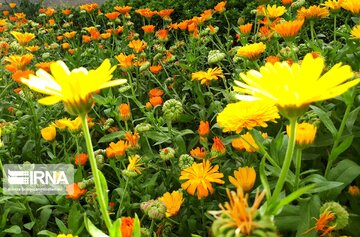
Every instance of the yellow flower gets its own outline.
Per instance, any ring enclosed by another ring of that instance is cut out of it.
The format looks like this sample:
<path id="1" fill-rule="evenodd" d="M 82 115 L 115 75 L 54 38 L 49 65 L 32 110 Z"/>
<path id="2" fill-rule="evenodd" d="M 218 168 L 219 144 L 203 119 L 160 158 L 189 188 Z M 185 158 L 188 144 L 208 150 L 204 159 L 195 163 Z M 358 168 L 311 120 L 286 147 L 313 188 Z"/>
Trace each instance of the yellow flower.
<path id="1" fill-rule="evenodd" d="M 230 182 L 236 187 L 236 188 L 241 187 L 244 192 L 249 192 L 253 187 L 255 183 L 256 177 L 256 173 L 254 168 L 246 166 L 247 167 L 239 167 L 239 169 L 234 171 L 234 177 L 230 176 L 228 177 Z"/>
<path id="2" fill-rule="evenodd" d="M 125 83 L 126 79 L 122 79 L 110 81 L 112 77 L 112 73 L 117 66 L 111 67 L 109 59 L 105 59 L 101 65 L 95 70 L 88 70 L 82 67 L 70 71 L 63 61 L 59 61 L 52 63 L 50 67 L 52 75 L 41 69 L 36 72 L 36 76 L 34 75 L 29 76 L 29 79 L 22 78 L 22 82 L 27 85 L 33 90 L 50 96 L 48 96 L 39 100 L 38 103 L 46 105 L 51 105 L 63 101 L 66 109 L 70 114 L 77 115 L 85 114 L 90 111 L 93 103 L 92 97 L 92 93 L 104 88 L 120 85 Z"/>
<path id="3" fill-rule="evenodd" d="M 235 82 L 236 85 L 235 90 L 248 95 L 238 95 L 238 99 L 252 101 L 262 99 L 276 104 L 280 111 L 286 113 L 283 115 L 294 116 L 299 116 L 299 111 L 302 114 L 305 109 L 307 109 L 308 105 L 314 102 L 330 99 L 340 95 L 360 82 L 360 79 L 346 81 L 354 76 L 349 65 L 342 66 L 340 62 L 334 66 L 327 72 L 321 76 L 324 68 L 324 59 L 321 57 L 313 58 L 312 54 L 307 54 L 301 64 L 294 63 L 290 66 L 287 62 L 276 62 L 275 64 L 267 63 L 259 71 L 251 70 L 246 73 L 241 73 L 240 75 L 244 82 L 238 81 Z M 291 111 L 292 115 L 289 114 Z"/>
<path id="4" fill-rule="evenodd" d="M 335 11 L 340 9 L 342 4 L 345 1 L 343 0 L 328 0 L 323 4 L 322 5 L 330 9 Z"/>
<path id="5" fill-rule="evenodd" d="M 58 120 L 57 120 L 51 124 L 53 126 L 61 130 L 63 130 L 67 128 L 68 123 L 70 123 L 70 119 L 68 118 L 63 118 Z"/>
<path id="6" fill-rule="evenodd" d="M 120 157 L 124 155 L 129 145 L 128 142 L 123 141 L 125 140 L 121 140 L 116 143 L 112 142 L 110 143 L 108 148 L 106 148 L 106 152 L 105 152 L 107 157 L 109 158 Z"/>
<path id="7" fill-rule="evenodd" d="M 141 52 L 146 48 L 147 44 L 146 42 L 139 40 L 133 40 L 127 45 L 131 48 L 137 53 Z"/>
<path id="8" fill-rule="evenodd" d="M 19 44 L 23 46 L 27 44 L 33 39 L 35 38 L 35 35 L 32 33 L 23 33 L 15 31 L 11 31 L 10 34 L 14 36 L 14 37 L 18 42 Z"/>
<path id="9" fill-rule="evenodd" d="M 182 192 L 176 191 L 174 191 L 170 194 L 169 192 L 166 192 L 163 196 L 158 199 L 165 204 L 166 208 L 166 215 L 167 217 L 171 217 L 177 215 L 183 202 L 183 196 Z"/>
<path id="10" fill-rule="evenodd" d="M 133 54 L 127 55 L 123 53 L 120 54 L 114 57 L 118 60 L 119 64 L 118 64 L 121 68 L 122 69 L 125 71 L 130 68 L 131 68 L 133 64 L 133 60 L 135 57 L 135 55 Z"/>
<path id="11" fill-rule="evenodd" d="M 264 52 L 266 48 L 266 46 L 264 43 L 260 42 L 261 43 L 247 44 L 239 48 L 237 51 L 237 56 L 241 56 L 252 60 L 253 59 L 257 58 L 260 54 Z"/>
<path id="12" fill-rule="evenodd" d="M 137 174 L 141 174 L 141 172 L 139 168 L 141 167 L 139 166 L 143 166 L 141 165 L 143 164 L 138 162 L 142 159 L 141 158 L 139 155 L 133 155 L 128 157 L 129 163 L 127 167 L 127 170 L 131 171 L 135 171 Z"/>
<path id="13" fill-rule="evenodd" d="M 75 236 L 71 234 L 60 234 L 56 236 L 59 237 L 77 237 L 79 236 Z"/>
<path id="14" fill-rule="evenodd" d="M 314 5 L 312 6 L 311 6 L 307 9 L 304 7 L 298 10 L 297 15 L 297 19 L 302 20 L 307 20 L 319 18 L 325 18 L 329 16 L 329 12 L 326 8 L 322 8 L 319 6 Z"/>
<path id="15" fill-rule="evenodd" d="M 356 0 L 346 0 L 342 3 L 341 7 L 355 14 L 359 14 L 360 12 L 360 1 Z"/>
<path id="16" fill-rule="evenodd" d="M 195 191 L 197 191 L 197 195 L 198 199 L 206 197 L 214 192 L 214 190 L 211 183 L 213 182 L 215 183 L 222 184 L 225 182 L 220 179 L 224 177 L 224 175 L 218 171 L 219 167 L 218 165 L 212 166 L 209 160 L 207 160 L 200 163 L 194 163 L 189 167 L 181 171 L 181 175 L 179 180 L 188 180 L 181 185 L 182 189 L 186 190 L 190 195 L 195 195 Z"/>
<path id="17" fill-rule="evenodd" d="M 352 37 L 356 39 L 360 39 L 360 25 L 358 25 L 354 27 L 351 32 Z"/>
<path id="18" fill-rule="evenodd" d="M 55 139 L 56 135 L 56 128 L 53 126 L 48 126 L 48 127 L 41 129 L 41 134 L 44 140 L 45 139 L 47 141 L 53 141 Z"/>
<path id="19" fill-rule="evenodd" d="M 192 73 L 192 80 L 196 80 L 201 81 L 201 85 L 202 84 L 210 85 L 209 84 L 211 80 L 216 80 L 220 78 L 224 78 L 224 76 L 221 68 L 216 67 L 214 68 L 209 68 L 207 72 L 203 71 L 199 71 L 194 73 Z"/>
<path id="20" fill-rule="evenodd" d="M 312 124 L 308 123 L 301 123 L 296 125 L 296 133 L 295 131 L 296 139 L 296 144 L 301 145 L 309 145 L 313 143 L 314 142 L 317 130 L 317 127 Z M 290 136 L 290 125 L 286 126 L 286 130 L 289 137 Z"/>
<path id="21" fill-rule="evenodd" d="M 232 146 L 237 150 L 245 150 L 248 152 L 255 152 L 259 150 L 259 148 L 251 134 L 248 132 L 245 134 L 240 136 L 242 137 L 234 139 L 232 141 Z M 261 133 L 261 134 L 263 138 L 267 138 L 267 133 Z"/>
<path id="22" fill-rule="evenodd" d="M 271 6 L 272 5 L 267 5 L 266 9 L 263 10 L 265 10 L 265 14 L 264 15 L 271 19 L 273 19 L 277 18 L 281 16 L 286 12 L 286 8 L 283 6 L 279 6 L 279 7 L 275 5 Z"/>
<path id="23" fill-rule="evenodd" d="M 264 127 L 268 127 L 266 122 L 271 121 L 275 122 L 275 119 L 279 118 L 278 110 L 273 104 L 263 100 L 250 102 L 244 101 L 228 104 L 222 112 L 218 114 L 217 118 L 217 122 L 220 127 L 225 132 L 233 131 L 239 133 L 245 128 L 249 130 L 255 127 L 259 126 Z"/>
<path id="24" fill-rule="evenodd" d="M 282 22 L 274 26 L 274 30 L 282 37 L 286 39 L 287 38 L 295 37 L 298 33 L 301 28 L 302 28 L 304 21 L 305 20 L 297 20 L 293 21 L 288 21 Z"/>
<path id="25" fill-rule="evenodd" d="M 262 233 L 261 229 L 268 229 L 266 233 L 270 233 L 272 229 L 275 229 L 268 219 L 262 219 L 257 210 L 261 203 L 265 195 L 265 190 L 260 195 L 257 191 L 252 207 L 249 207 L 248 200 L 248 195 L 245 195 L 241 187 L 237 189 L 237 192 L 227 190 L 229 201 L 224 204 L 224 206 L 220 204 L 221 211 L 211 211 L 210 213 L 215 216 L 216 219 L 213 225 L 213 230 L 217 232 L 222 231 L 222 226 L 226 226 L 235 229 L 233 233 L 238 233 L 238 236 L 252 236 L 253 231 L 259 229 L 259 233 Z M 221 229 L 215 229 L 214 226 L 219 226 Z M 220 225 L 214 225 L 217 221 Z M 276 236 L 275 232 L 273 235 Z M 230 236 L 235 236 L 234 234 Z"/>

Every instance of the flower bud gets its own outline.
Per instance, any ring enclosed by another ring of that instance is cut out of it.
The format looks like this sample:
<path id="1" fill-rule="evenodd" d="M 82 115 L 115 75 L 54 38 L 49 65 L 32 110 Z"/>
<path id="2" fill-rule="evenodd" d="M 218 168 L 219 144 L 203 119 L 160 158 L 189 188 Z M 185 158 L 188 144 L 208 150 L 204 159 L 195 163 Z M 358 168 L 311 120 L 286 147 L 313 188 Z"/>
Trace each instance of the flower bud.
<path id="1" fill-rule="evenodd" d="M 166 161 L 167 160 L 169 160 L 175 157 L 175 151 L 174 149 L 170 147 L 166 147 L 166 148 L 160 150 L 160 158 Z"/>
<path id="2" fill-rule="evenodd" d="M 183 154 L 179 157 L 179 161 L 178 165 L 182 170 L 187 168 L 191 166 L 194 162 L 194 158 L 191 156 L 187 154 Z"/>
<path id="3" fill-rule="evenodd" d="M 221 52 L 218 50 L 211 50 L 208 55 L 208 62 L 209 64 L 213 64 L 217 63 L 221 61 L 225 58 L 226 54 Z"/>
<path id="4" fill-rule="evenodd" d="M 142 123 L 141 123 L 135 126 L 135 131 L 141 133 L 143 133 L 149 131 L 152 127 L 152 125 L 148 123 L 144 123 L 146 122 Z"/>
<path id="5" fill-rule="evenodd" d="M 169 121 L 175 121 L 181 116 L 183 112 L 183 108 L 181 102 L 178 101 L 174 99 L 170 99 L 165 102 L 164 103 L 162 110 L 164 114 L 164 118 Z"/>
<path id="6" fill-rule="evenodd" d="M 335 202 L 325 202 L 320 209 L 320 213 L 322 213 L 325 211 L 327 211 L 334 214 L 335 216 L 334 220 L 333 220 L 327 224 L 330 226 L 335 226 L 334 230 L 339 230 L 344 228 L 348 225 L 349 219 L 349 215 L 345 208 L 340 205 L 339 203 Z"/>

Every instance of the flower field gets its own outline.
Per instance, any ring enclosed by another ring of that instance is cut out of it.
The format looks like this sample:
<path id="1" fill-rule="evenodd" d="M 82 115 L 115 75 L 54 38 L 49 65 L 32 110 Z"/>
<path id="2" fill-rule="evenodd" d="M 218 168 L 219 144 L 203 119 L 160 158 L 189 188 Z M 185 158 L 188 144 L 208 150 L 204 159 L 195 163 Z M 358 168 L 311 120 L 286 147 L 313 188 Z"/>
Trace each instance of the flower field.
<path id="1" fill-rule="evenodd" d="M 303 0 L 205 1 L 212 6 L 197 12 L 202 0 L 193 10 L 159 4 L 158 8 L 135 5 L 135 1 L 109 1 L 101 6 L 95 3 L 69 7 L 44 7 L 39 4 L 3 2 L 0 14 L 0 51 L 1 55 L 0 90 L 0 166 L 2 172 L 0 191 L 0 236 L 100 237 L 205 236 L 223 237 L 328 236 L 360 236 L 360 118 L 360 0 L 307 1 Z M 73 166 L 72 182 L 67 183 L 64 195 L 8 193 L 6 184 L 11 179 L 7 164 L 29 165 L 40 164 L 52 165 L 67 164 Z M 149 1 L 154 7 L 158 1 Z"/>

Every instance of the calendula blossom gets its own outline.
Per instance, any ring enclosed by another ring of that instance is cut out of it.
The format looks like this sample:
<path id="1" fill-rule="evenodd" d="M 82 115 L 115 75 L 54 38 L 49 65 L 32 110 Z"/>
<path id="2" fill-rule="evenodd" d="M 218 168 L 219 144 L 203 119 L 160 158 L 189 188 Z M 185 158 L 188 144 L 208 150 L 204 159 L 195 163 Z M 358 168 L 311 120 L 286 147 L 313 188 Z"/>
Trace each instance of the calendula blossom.
<path id="1" fill-rule="evenodd" d="M 276 25 L 275 25 L 273 29 L 282 37 L 286 39 L 289 38 L 295 37 L 298 33 L 302 26 L 303 26 L 304 20 L 297 20 L 293 21 L 288 21 L 282 22 Z"/>
<path id="2" fill-rule="evenodd" d="M 165 204 L 166 208 L 166 215 L 167 217 L 171 217 L 177 215 L 183 202 L 183 196 L 182 192 L 178 191 L 173 191 L 172 193 L 166 192 L 163 196 L 158 199 Z"/>
<path id="3" fill-rule="evenodd" d="M 355 14 L 359 14 L 360 12 L 360 1 L 356 0 L 346 0 L 342 3 L 341 7 Z"/>
<path id="4" fill-rule="evenodd" d="M 14 36 L 14 37 L 19 43 L 19 44 L 23 46 L 27 44 L 33 39 L 35 38 L 35 34 L 31 33 L 23 33 L 15 31 L 11 31 L 10 34 Z"/>
<path id="5" fill-rule="evenodd" d="M 248 95 L 238 95 L 238 99 L 248 101 L 261 100 L 265 100 L 270 102 L 276 104 L 280 111 L 289 116 L 300 116 L 309 105 L 314 102 L 326 100 L 340 95 L 359 83 L 360 79 L 348 80 L 354 76 L 350 66 L 339 63 L 335 65 L 329 70 L 325 74 L 321 75 L 325 66 L 324 58 L 320 57 L 314 58 L 311 54 L 307 54 L 301 64 L 294 62 L 291 66 L 286 62 L 266 63 L 259 71 L 251 70 L 246 73 L 241 73 L 240 76 L 244 81 L 236 81 L 234 89 L 239 92 L 243 93 Z M 312 91 L 308 88 L 317 88 Z M 291 115 L 287 113 L 296 113 Z"/>
<path id="6" fill-rule="evenodd" d="M 208 72 L 203 71 L 199 71 L 194 73 L 192 73 L 192 80 L 196 80 L 201 81 L 201 84 L 205 84 L 207 85 L 213 80 L 217 80 L 220 78 L 224 78 L 224 76 L 221 68 L 215 67 L 217 68 L 210 68 L 206 71 Z"/>
<path id="7" fill-rule="evenodd" d="M 37 70 L 36 75 L 30 75 L 29 79 L 23 78 L 21 81 L 31 89 L 38 92 L 50 95 L 37 101 L 41 104 L 50 105 L 63 101 L 66 109 L 70 114 L 77 115 L 87 114 L 93 105 L 92 94 L 97 91 L 104 88 L 120 85 L 126 83 L 126 79 L 121 79 L 110 81 L 112 77 L 112 73 L 117 66 L 111 67 L 109 59 L 105 59 L 101 65 L 95 70 L 88 70 L 82 67 L 70 71 L 63 61 L 58 61 L 50 65 L 51 74 L 41 69 Z"/>
<path id="8" fill-rule="evenodd" d="M 247 44 L 239 48 L 237 51 L 237 56 L 239 56 L 247 58 L 251 60 L 255 59 L 256 58 L 262 53 L 265 51 L 266 47 L 266 46 L 264 43 L 260 42 L 261 43 Z"/>
<path id="9" fill-rule="evenodd" d="M 356 39 L 360 39 L 360 25 L 355 26 L 352 30 L 351 33 L 352 38 Z"/>

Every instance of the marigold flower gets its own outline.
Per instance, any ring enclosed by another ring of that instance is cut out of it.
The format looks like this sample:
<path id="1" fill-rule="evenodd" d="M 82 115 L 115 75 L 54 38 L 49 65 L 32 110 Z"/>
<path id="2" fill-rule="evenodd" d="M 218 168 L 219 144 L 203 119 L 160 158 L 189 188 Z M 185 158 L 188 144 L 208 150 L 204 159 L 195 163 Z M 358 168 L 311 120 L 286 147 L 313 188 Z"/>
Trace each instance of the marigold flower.
<path id="1" fill-rule="evenodd" d="M 109 158 L 120 157 L 124 155 L 129 145 L 128 142 L 122 141 L 124 140 L 121 140 L 116 143 L 112 142 L 110 143 L 108 148 L 106 148 L 106 152 L 105 152 L 107 157 Z"/>
<path id="2" fill-rule="evenodd" d="M 105 59 L 101 65 L 95 70 L 88 71 L 87 69 L 81 67 L 70 71 L 64 62 L 58 61 L 50 66 L 52 75 L 41 69 L 36 72 L 36 76 L 30 75 L 29 79 L 23 79 L 22 83 L 28 85 L 31 89 L 41 93 L 49 95 L 50 96 L 40 99 L 38 102 L 45 105 L 51 105 L 63 101 L 66 109 L 70 114 L 77 115 L 86 114 L 91 108 L 93 104 L 92 93 L 104 88 L 120 85 L 125 83 L 127 79 L 122 79 L 110 81 L 112 77 L 112 73 L 117 66 L 111 67 L 109 59 Z"/>
<path id="3" fill-rule="evenodd" d="M 47 141 L 53 141 L 55 139 L 56 135 L 56 128 L 53 126 L 48 126 L 48 127 L 41 129 L 41 134 L 44 140 L 45 139 Z"/>
<path id="4" fill-rule="evenodd" d="M 70 15 L 72 12 L 72 10 L 70 9 L 63 9 L 62 12 L 64 15 Z"/>
<path id="5" fill-rule="evenodd" d="M 256 59 L 259 55 L 265 51 L 266 47 L 266 46 L 264 43 L 260 42 L 261 43 L 247 44 L 239 48 L 237 51 L 237 56 L 241 56 L 249 59 L 252 60 Z"/>
<path id="6" fill-rule="evenodd" d="M 157 74 L 163 69 L 162 65 L 158 64 L 160 65 L 156 65 L 150 66 L 149 70 L 153 73 L 156 74 Z"/>
<path id="7" fill-rule="evenodd" d="M 276 64 L 275 63 L 280 61 L 278 56 L 269 56 L 265 59 L 266 61 L 267 62 L 272 64 Z"/>
<path id="8" fill-rule="evenodd" d="M 143 164 L 138 162 L 142 159 L 141 158 L 139 155 L 133 155 L 128 157 L 129 165 L 128 163 L 127 170 L 130 171 L 134 171 L 138 174 L 141 174 L 141 172 L 140 168 L 142 165 Z"/>
<path id="9" fill-rule="evenodd" d="M 352 38 L 356 39 L 360 39 L 360 25 L 358 25 L 354 27 L 351 32 Z"/>
<path id="10" fill-rule="evenodd" d="M 11 8 L 15 8 L 17 5 L 17 4 L 12 2 L 10 3 L 9 4 L 10 9 Z"/>
<path id="11" fill-rule="evenodd" d="M 317 130 L 317 127 L 314 125 L 310 123 L 300 123 L 296 125 L 296 130 L 295 135 L 296 133 L 296 144 L 303 146 L 306 145 L 310 145 L 314 142 Z M 288 125 L 287 124 L 286 129 L 288 136 L 292 136 L 290 134 L 290 126 Z"/>
<path id="12" fill-rule="evenodd" d="M 216 156 L 224 154 L 226 151 L 226 149 L 224 145 L 219 137 L 214 137 L 213 140 L 213 144 L 211 148 L 211 152 Z"/>
<path id="13" fill-rule="evenodd" d="M 133 135 L 131 132 L 127 132 L 125 133 L 125 137 L 129 145 L 128 147 L 134 148 L 138 146 L 138 140 L 140 139 L 140 135 L 135 131 Z"/>
<path id="14" fill-rule="evenodd" d="M 200 121 L 200 126 L 199 124 L 198 132 L 199 136 L 204 137 L 206 137 L 209 133 L 209 122 L 207 121 Z"/>
<path id="15" fill-rule="evenodd" d="M 145 9 L 139 9 L 135 10 L 135 12 L 142 16 L 146 18 L 150 18 L 157 13 L 156 11 L 152 11 L 148 8 L 143 8 Z"/>
<path id="16" fill-rule="evenodd" d="M 38 46 L 29 46 L 25 47 L 25 49 L 32 53 L 33 53 L 39 50 L 41 48 Z"/>
<path id="17" fill-rule="evenodd" d="M 82 43 L 89 43 L 91 41 L 91 37 L 87 35 L 82 35 Z"/>
<path id="18" fill-rule="evenodd" d="M 357 0 L 346 0 L 342 3 L 341 7 L 355 14 L 359 14 L 360 12 L 360 2 Z"/>
<path id="19" fill-rule="evenodd" d="M 226 1 L 221 1 L 223 2 L 219 2 L 214 8 L 215 12 L 221 13 L 222 12 L 226 10 L 225 5 L 226 7 Z"/>
<path id="20" fill-rule="evenodd" d="M 51 7 L 47 7 L 44 13 L 49 17 L 53 16 L 53 14 L 57 11 L 55 9 Z"/>
<path id="21" fill-rule="evenodd" d="M 212 185 L 212 183 L 224 184 L 224 181 L 221 179 L 225 176 L 218 171 L 219 167 L 218 165 L 212 166 L 209 160 L 207 160 L 200 163 L 194 163 L 189 167 L 181 171 L 181 175 L 178 180 L 188 180 L 181 185 L 182 189 L 186 190 L 190 195 L 195 195 L 195 191 L 197 191 L 197 196 L 199 200 L 206 197 L 214 192 Z"/>
<path id="22" fill-rule="evenodd" d="M 105 15 L 109 20 L 113 20 L 117 19 L 120 14 L 119 12 L 113 12 L 109 13 L 106 13 Z"/>
<path id="23" fill-rule="evenodd" d="M 149 96 L 150 98 L 155 97 L 161 97 L 164 93 L 161 89 L 157 88 L 154 88 L 149 91 Z"/>
<path id="24" fill-rule="evenodd" d="M 263 99 L 276 104 L 280 111 L 285 115 L 289 113 L 302 113 L 305 108 L 310 104 L 314 102 L 330 99 L 342 94 L 350 88 L 358 84 L 360 79 L 346 81 L 354 75 L 349 66 L 338 63 L 323 75 L 321 77 L 324 67 L 324 60 L 322 57 L 314 58 L 311 54 L 307 54 L 301 64 L 294 63 L 290 66 L 287 62 L 276 63 L 273 65 L 268 63 L 258 71 L 252 70 L 246 73 L 241 73 L 240 76 L 244 82 L 237 81 L 234 83 L 238 86 L 233 89 L 249 95 L 238 95 L 239 99 L 251 101 Z M 318 89 L 314 90 L 309 90 L 309 86 Z"/>
<path id="25" fill-rule="evenodd" d="M 218 114 L 217 119 L 218 125 L 222 128 L 224 132 L 235 131 L 233 132 L 239 133 L 245 128 L 249 130 L 253 129 L 255 127 L 259 126 L 263 127 L 267 127 L 267 122 L 271 121 L 275 122 L 275 119 L 279 118 L 278 109 L 272 104 L 267 101 L 263 100 L 253 101 L 254 102 L 244 101 L 228 104 L 222 112 Z"/>
<path id="26" fill-rule="evenodd" d="M 304 20 L 297 20 L 293 21 L 288 21 L 282 22 L 276 25 L 275 25 L 273 29 L 282 37 L 286 39 L 289 38 L 295 37 L 298 33 L 302 26 L 303 26 Z"/>
<path id="27" fill-rule="evenodd" d="M 23 33 L 15 31 L 11 31 L 10 34 L 14 36 L 14 37 L 18 42 L 21 46 L 24 46 L 28 44 L 31 40 L 35 38 L 35 34 L 31 33 Z"/>
<path id="28" fill-rule="evenodd" d="M 286 8 L 284 6 L 280 6 L 272 5 L 274 6 L 268 5 L 266 6 L 268 7 L 266 7 L 264 15 L 271 19 L 274 19 L 280 17 L 286 12 Z"/>
<path id="29" fill-rule="evenodd" d="M 34 74 L 34 71 L 30 70 L 26 70 L 22 71 L 23 70 L 18 70 L 14 72 L 11 76 L 11 78 L 17 82 L 17 83 L 21 83 L 21 79 L 24 78 L 29 78 L 29 76 Z"/>
<path id="30" fill-rule="evenodd" d="M 354 185 L 352 186 L 351 184 L 348 189 L 348 193 L 352 196 L 360 196 L 360 188 L 358 186 Z"/>
<path id="31" fill-rule="evenodd" d="M 73 199 L 77 200 L 78 199 L 86 193 L 88 191 L 85 189 L 80 189 L 78 183 L 72 183 L 74 184 L 69 184 L 66 188 L 66 190 L 68 194 L 66 197 L 68 199 Z"/>
<path id="32" fill-rule="evenodd" d="M 232 146 L 237 150 L 245 150 L 248 152 L 256 152 L 260 149 L 259 148 L 254 139 L 252 135 L 248 132 L 247 132 L 239 138 L 233 139 L 232 142 Z M 263 138 L 267 138 L 267 133 L 261 133 L 261 134 Z"/>
<path id="33" fill-rule="evenodd" d="M 67 32 L 63 33 L 64 37 L 68 38 L 66 39 L 71 39 L 78 33 L 75 31 L 71 31 L 73 32 Z"/>
<path id="34" fill-rule="evenodd" d="M 119 105 L 120 118 L 122 121 L 126 121 L 130 119 L 131 115 L 131 112 L 129 104 L 128 104 L 123 103 Z"/>
<path id="35" fill-rule="evenodd" d="M 133 40 L 127 45 L 131 48 L 137 53 L 140 53 L 141 52 L 146 48 L 147 44 L 145 41 L 139 40 Z"/>
<path id="36" fill-rule="evenodd" d="M 59 237 L 79 237 L 77 235 L 75 236 L 71 234 L 60 234 L 56 236 Z"/>
<path id="37" fill-rule="evenodd" d="M 122 237 L 131 237 L 132 235 L 133 230 L 134 226 L 134 218 L 128 217 L 121 217 L 121 224 L 120 228 L 121 234 Z"/>
<path id="38" fill-rule="evenodd" d="M 7 63 L 11 63 L 5 66 L 5 67 L 8 71 L 13 72 L 14 72 L 17 70 L 19 70 L 24 71 L 26 67 L 31 61 L 33 59 L 33 55 L 31 54 L 27 54 L 23 55 L 11 55 L 7 57 L 5 57 L 4 62 Z"/>
<path id="39" fill-rule="evenodd" d="M 246 23 L 248 24 L 240 25 L 239 28 L 240 32 L 245 35 L 250 33 L 252 29 L 252 23 Z"/>
<path id="40" fill-rule="evenodd" d="M 210 85 L 208 84 L 213 80 L 217 80 L 220 78 L 225 78 L 223 74 L 223 72 L 221 68 L 216 67 L 214 68 L 209 68 L 207 72 L 203 71 L 199 71 L 194 73 L 192 73 L 192 80 L 196 80 L 201 81 L 201 85 L 202 84 Z"/>
<path id="41" fill-rule="evenodd" d="M 204 159 L 206 155 L 206 152 L 203 146 L 201 149 L 200 147 L 196 147 L 196 148 L 191 150 L 190 153 L 191 156 L 198 159 Z"/>
<path id="42" fill-rule="evenodd" d="M 305 232 L 304 234 L 306 234 L 313 230 L 315 230 L 318 232 L 322 232 L 321 236 L 327 236 L 328 234 L 331 235 L 331 233 L 335 228 L 337 226 L 331 225 L 330 227 L 329 223 L 333 221 L 335 218 L 335 214 L 329 211 L 325 211 L 320 215 L 320 219 L 316 219 L 316 223 L 314 227 Z"/>
<path id="43" fill-rule="evenodd" d="M 118 64 L 121 68 L 122 69 L 126 71 L 127 70 L 132 67 L 133 63 L 133 58 L 134 60 L 135 56 L 134 54 L 127 55 L 123 53 L 122 53 L 117 56 L 114 57 L 118 60 L 119 64 Z"/>
<path id="44" fill-rule="evenodd" d="M 156 97 L 151 97 L 149 100 L 150 104 L 154 107 L 158 105 L 164 104 L 163 103 L 163 99 L 159 96 L 154 96 Z"/>
<path id="45" fill-rule="evenodd" d="M 177 215 L 183 202 L 183 196 L 182 192 L 178 191 L 174 191 L 170 194 L 169 192 L 166 192 L 163 196 L 158 199 L 165 204 L 166 208 L 166 217 L 170 217 L 175 216 Z"/>
<path id="46" fill-rule="evenodd" d="M 323 4 L 322 5 L 334 11 L 336 11 L 340 9 L 344 0 L 328 0 Z"/>
<path id="47" fill-rule="evenodd" d="M 158 30 L 156 33 L 156 37 L 161 41 L 167 41 L 168 39 L 168 30 L 164 29 L 160 29 L 162 30 Z"/>
<path id="48" fill-rule="evenodd" d="M 329 12 L 327 8 L 322 8 L 319 6 L 313 5 L 306 9 L 307 8 L 303 7 L 297 11 L 297 19 L 302 20 L 307 20 L 321 18 L 325 18 L 329 16 Z"/>
<path id="49" fill-rule="evenodd" d="M 171 21 L 170 15 L 174 12 L 174 9 L 163 9 L 165 10 L 161 10 L 157 12 L 157 16 L 158 14 L 162 19 L 167 21 Z"/>
<path id="50" fill-rule="evenodd" d="M 216 219 L 213 224 L 212 227 L 215 236 L 220 236 L 220 234 L 225 234 L 221 231 L 225 231 L 220 227 L 228 226 L 233 233 L 239 233 L 239 236 L 251 236 L 254 231 L 258 231 L 258 233 L 262 233 L 276 236 L 276 229 L 274 223 L 270 222 L 269 217 L 259 215 L 258 209 L 265 195 L 265 190 L 260 195 L 257 191 L 254 202 L 252 207 L 249 207 L 248 200 L 248 195 L 245 195 L 243 190 L 239 187 L 236 192 L 227 190 L 227 194 L 229 199 L 230 200 L 223 205 L 220 205 L 221 211 L 214 211 L 210 212 L 215 216 Z"/>
<path id="51" fill-rule="evenodd" d="M 253 187 L 255 183 L 256 177 L 256 173 L 254 168 L 252 167 L 244 166 L 246 167 L 239 167 L 237 171 L 236 169 L 234 172 L 234 177 L 230 176 L 228 177 L 230 182 L 233 184 L 236 188 L 241 187 L 244 192 L 249 192 Z"/>
<path id="52" fill-rule="evenodd" d="M 282 0 L 282 4 L 285 5 L 289 5 L 293 3 L 293 0 Z"/>
<path id="53" fill-rule="evenodd" d="M 129 16 L 129 11 L 133 8 L 130 6 L 115 6 L 114 9 L 119 12 L 125 15 L 125 16 Z"/>
<path id="54" fill-rule="evenodd" d="M 88 159 L 88 155 L 85 153 L 79 153 L 81 154 L 76 154 L 74 157 L 74 161 L 75 165 L 79 165 L 83 166 L 87 163 Z"/>
<path id="55" fill-rule="evenodd" d="M 87 4 L 81 5 L 79 6 L 80 10 L 84 10 L 89 13 L 92 12 L 98 8 L 98 4 L 96 3 L 90 3 L 92 4 Z"/>
<path id="56" fill-rule="evenodd" d="M 145 25 L 141 27 L 145 33 L 154 33 L 155 27 L 154 25 Z"/>

